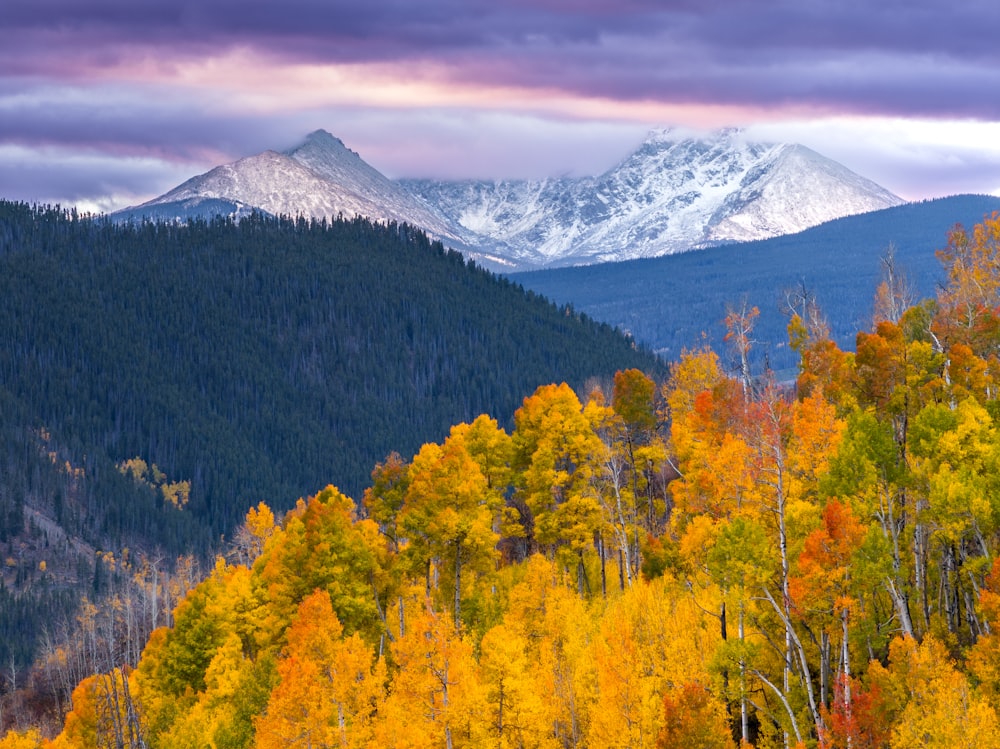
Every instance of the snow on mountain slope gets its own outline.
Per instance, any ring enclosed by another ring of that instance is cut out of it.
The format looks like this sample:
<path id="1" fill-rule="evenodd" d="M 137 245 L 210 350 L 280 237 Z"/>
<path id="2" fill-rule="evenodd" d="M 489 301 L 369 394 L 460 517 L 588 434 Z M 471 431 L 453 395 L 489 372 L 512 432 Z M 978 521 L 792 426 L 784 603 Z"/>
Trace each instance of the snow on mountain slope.
<path id="1" fill-rule="evenodd" d="M 271 150 L 217 168 L 190 180 L 146 205 L 184 201 L 198 196 L 229 200 L 257 207 L 271 214 L 303 215 L 317 217 L 334 217 L 339 213 L 351 216 L 358 214 L 380 217 L 381 207 L 365 197 L 325 180 L 291 157 Z"/>
<path id="2" fill-rule="evenodd" d="M 601 176 L 572 179 L 477 181 L 389 180 L 331 134 L 321 130 L 311 133 L 301 145 L 284 153 L 269 151 L 219 167 L 190 180 L 151 202 L 119 213 L 121 217 L 199 215 L 199 211 L 242 215 L 252 206 L 270 213 L 313 217 L 364 216 L 375 220 L 409 222 L 489 267 L 502 270 L 520 270 L 657 256 L 733 241 L 761 239 L 802 230 L 832 219 L 900 204 L 904 201 L 846 168 L 800 145 L 751 143 L 737 130 L 724 130 L 707 137 L 687 137 L 669 129 L 653 131 L 643 144 L 616 166 Z"/>
<path id="3" fill-rule="evenodd" d="M 740 189 L 730 203 L 736 210 L 726 215 L 720 214 L 709 233 L 709 238 L 716 241 L 751 240 L 792 233 L 844 216 L 868 212 L 900 204 L 902 200 L 874 183 L 809 149 L 799 145 L 781 145 L 776 151 L 771 167 L 758 179 Z"/>
<path id="4" fill-rule="evenodd" d="M 727 130 L 706 138 L 683 138 L 668 130 L 654 131 L 638 149 L 606 174 L 593 178 L 536 181 L 460 182 L 409 180 L 403 183 L 459 226 L 465 243 L 506 255 L 521 267 L 549 267 L 663 255 L 725 242 L 764 238 L 801 230 L 834 218 L 901 204 L 902 200 L 844 167 L 799 145 L 748 143 L 738 130 Z"/>
<path id="5" fill-rule="evenodd" d="M 384 218 L 419 225 L 437 238 L 457 239 L 446 219 L 396 182 L 389 179 L 368 164 L 355 152 L 347 148 L 342 141 L 322 129 L 309 134 L 303 144 L 285 153 L 323 179 L 369 201 L 374 207 L 367 213 L 357 210 L 358 214 L 376 218 Z"/>
<path id="6" fill-rule="evenodd" d="M 131 216 L 155 214 L 157 206 L 172 205 L 193 206 L 196 199 L 212 199 L 231 202 L 240 206 L 253 206 L 271 214 L 323 218 L 364 216 L 374 220 L 405 222 L 418 225 L 437 238 L 454 243 L 459 241 L 445 220 L 396 183 L 381 175 L 335 137 L 321 130 L 309 135 L 303 144 L 285 153 L 269 151 L 218 167 L 191 179 L 167 193 L 138 207 L 127 209 L 122 213 Z"/>

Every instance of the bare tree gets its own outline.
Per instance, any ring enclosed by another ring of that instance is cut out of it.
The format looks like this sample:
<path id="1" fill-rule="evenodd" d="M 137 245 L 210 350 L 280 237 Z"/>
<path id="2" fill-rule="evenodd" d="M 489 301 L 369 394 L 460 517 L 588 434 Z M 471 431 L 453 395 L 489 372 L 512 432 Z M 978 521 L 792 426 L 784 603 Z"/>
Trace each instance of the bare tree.
<path id="1" fill-rule="evenodd" d="M 905 311 L 915 303 L 915 295 L 911 285 L 904 271 L 899 265 L 895 257 L 896 249 L 894 244 L 890 242 L 880 259 L 881 279 L 875 296 L 872 326 L 873 331 L 880 322 L 899 323 Z"/>

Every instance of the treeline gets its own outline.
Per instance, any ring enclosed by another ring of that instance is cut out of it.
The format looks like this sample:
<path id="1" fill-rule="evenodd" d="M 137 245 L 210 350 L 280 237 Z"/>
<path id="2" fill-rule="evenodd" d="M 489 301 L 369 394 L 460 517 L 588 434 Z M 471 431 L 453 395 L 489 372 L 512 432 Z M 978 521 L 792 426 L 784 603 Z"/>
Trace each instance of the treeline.
<path id="1" fill-rule="evenodd" d="M 819 311 L 805 298 L 789 322 L 790 343 L 802 359 L 794 390 L 748 368 L 756 310 L 733 313 L 726 321 L 740 367 L 728 375 L 709 349 L 686 353 L 662 386 L 638 370 L 625 370 L 581 400 L 567 385 L 544 385 L 523 401 L 508 432 L 487 415 L 454 427 L 441 443 L 428 442 L 408 461 L 393 453 L 377 465 L 359 503 L 331 487 L 300 503 L 279 522 L 264 502 L 248 512 L 233 554 L 176 607 L 172 626 L 155 630 L 138 664 L 113 659 L 76 686 L 69 715 L 51 747 L 121 746 L 572 747 L 1000 747 L 1000 413 L 1000 213 L 969 231 L 956 227 L 940 256 L 949 282 L 937 299 L 910 306 L 898 274 L 889 271 L 876 292 L 874 328 L 858 333 L 856 354 L 831 342 Z M 37 732 L 8 735 L 7 746 L 47 745 Z"/>
<path id="2" fill-rule="evenodd" d="M 95 594 L 101 583 L 95 552 L 128 548 L 169 559 L 191 552 L 211 556 L 239 524 L 247 506 L 267 497 L 282 511 L 337 476 L 347 491 L 360 492 L 374 463 L 392 449 L 409 451 L 482 412 L 512 413 L 523 396 L 542 383 L 565 380 L 579 387 L 590 378 L 607 379 L 620 367 L 659 368 L 657 360 L 617 332 L 479 269 L 407 225 L 375 225 L 363 220 L 320 222 L 252 216 L 241 221 L 119 224 L 54 208 L 0 201 L 0 551 L 5 552 L 1 580 L 18 596 L 26 584 Z M 25 667 L 30 645 L 4 638 L 0 643 L 0 663 Z M 165 484 L 151 484 L 121 470 L 122 463 L 136 459 L 162 473 Z M 39 600 L 37 622 L 20 630 L 26 639 L 69 612 L 48 610 Z M 187 483 L 183 507 L 161 490 Z M 0 631 L 11 632 L 16 624 L 1 608 Z M 58 568 L 58 559 L 72 559 L 67 568 Z"/>

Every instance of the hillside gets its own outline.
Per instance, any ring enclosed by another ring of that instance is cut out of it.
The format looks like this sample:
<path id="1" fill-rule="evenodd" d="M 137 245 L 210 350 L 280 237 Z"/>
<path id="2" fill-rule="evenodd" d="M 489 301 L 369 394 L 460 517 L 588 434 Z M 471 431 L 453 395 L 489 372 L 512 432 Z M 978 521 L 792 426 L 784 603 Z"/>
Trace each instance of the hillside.
<path id="1" fill-rule="evenodd" d="M 969 227 L 1000 207 L 1000 198 L 985 196 L 958 196 L 920 203 L 914 203 L 832 221 L 800 233 L 666 257 L 591 266 L 512 274 L 511 279 L 562 304 L 572 304 L 576 310 L 625 330 L 669 360 L 678 358 L 683 348 L 697 347 L 705 339 L 722 354 L 723 322 L 728 306 L 738 307 L 744 299 L 761 310 L 755 333 L 761 355 L 766 352 L 772 367 L 783 370 L 796 365 L 794 354 L 787 348 L 786 317 L 781 309 L 785 291 L 804 285 L 814 295 L 831 326 L 833 339 L 844 349 L 853 348 L 856 331 L 869 328 L 873 300 L 880 273 L 880 259 L 890 244 L 894 246 L 896 259 L 911 281 L 917 298 L 933 297 L 940 275 L 940 264 L 933 251 L 945 245 L 948 232 L 957 222 Z"/>
<path id="2" fill-rule="evenodd" d="M 486 412 L 511 415 L 525 395 L 543 383 L 567 381 L 576 388 L 630 366 L 656 371 L 657 361 L 607 326 L 585 320 L 466 262 L 405 225 L 376 226 L 361 220 L 317 224 L 252 216 L 243 220 L 126 226 L 0 202 L 0 542 L 7 558 L 0 595 L 30 586 L 56 594 L 84 583 L 100 588 L 93 557 L 95 549 L 161 550 L 168 559 L 187 551 L 206 554 L 231 532 L 250 506 L 264 499 L 281 511 L 334 480 L 347 494 L 358 495 L 375 464 L 392 450 L 411 456 L 423 442 L 441 438 L 452 424 Z M 118 466 L 138 457 L 149 470 L 124 475 Z M 5 637 L 0 644 L 0 662 L 6 663 L 14 641 Z M 32 629 L 0 621 L 0 632 Z"/>
<path id="3" fill-rule="evenodd" d="M 682 357 L 662 384 L 629 369 L 583 400 L 566 385 L 545 385 L 523 399 L 507 430 L 485 414 L 422 446 L 411 461 L 396 455 L 379 466 L 360 503 L 329 486 L 279 518 L 263 502 L 247 513 L 242 554 L 223 559 L 153 624 L 146 612 L 163 602 L 145 577 L 93 616 L 100 626 L 80 627 L 66 649 L 93 654 L 84 670 L 66 658 L 49 658 L 34 671 L 35 693 L 54 695 L 65 708 L 50 719 L 20 718 L 0 749 L 275 749 L 291 747 L 605 749 L 609 747 L 718 749 L 970 747 L 1000 749 L 1000 422 L 996 352 L 1000 333 L 1000 212 L 948 243 L 937 309 L 880 303 L 874 331 L 858 331 L 856 356 L 840 350 L 815 327 L 802 326 L 802 373 L 794 390 L 770 378 L 731 378 L 705 348 Z"/>

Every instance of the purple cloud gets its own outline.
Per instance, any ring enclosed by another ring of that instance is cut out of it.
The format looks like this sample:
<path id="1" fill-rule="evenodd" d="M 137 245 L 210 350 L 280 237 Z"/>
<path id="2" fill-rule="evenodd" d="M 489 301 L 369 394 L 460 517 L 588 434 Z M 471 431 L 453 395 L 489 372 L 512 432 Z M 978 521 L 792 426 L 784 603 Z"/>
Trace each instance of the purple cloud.
<path id="1" fill-rule="evenodd" d="M 624 154 L 623 142 L 655 123 L 639 112 L 679 113 L 698 126 L 698 108 L 723 116 L 764 117 L 853 115 L 1000 122 L 1000 8 L 994 0 L 885 0 L 509 0 L 286 0 L 281 3 L 246 0 L 5 0 L 0 20 L 0 143 L 34 150 L 82 148 L 109 158 L 144 159 L 195 171 L 264 149 L 287 147 L 311 128 L 326 127 L 349 141 L 385 172 L 455 174 L 459 167 L 482 176 L 496 164 L 517 170 L 520 155 L 531 154 L 522 168 L 586 170 Z M 418 94 L 399 102 L 331 103 L 319 82 L 314 103 L 305 100 L 301 83 L 282 109 L 282 88 L 270 82 L 268 106 L 250 103 L 261 67 L 299 65 L 336 66 L 359 65 L 462 94 L 421 105 Z M 576 129 L 562 139 L 578 150 L 601 150 L 594 133 L 616 133 L 606 149 L 581 168 L 554 133 L 557 125 Z M 191 69 L 243 53 L 253 63 L 214 79 L 211 69 L 192 82 Z M 126 168 L 99 189 L 107 193 L 142 193 L 136 173 Z M 44 183 L 57 172 L 52 168 L 21 171 L 21 183 L 46 196 Z M 416 146 L 385 144 L 420 114 Z M 508 142 L 506 153 L 490 156 L 479 143 L 489 137 L 490 149 Z M 557 112 L 553 99 L 585 103 Z M 510 134 L 504 111 L 524 128 Z M 587 129 L 587 118 L 598 120 L 601 127 Z M 474 152 L 456 155 L 465 144 Z"/>
<path id="2" fill-rule="evenodd" d="M 73 0 L 7 0 L 0 35 L 0 73 L 74 77 L 142 58 L 195 58 L 237 48 L 250 48 L 284 61 L 342 63 L 434 60 L 451 67 L 455 78 L 525 86 L 547 86 L 577 94 L 727 104 L 801 102 L 815 107 L 939 116 L 943 111 L 994 119 L 1000 111 L 999 99 L 984 95 L 982 86 L 1000 84 L 1000 52 L 995 42 L 1000 34 L 1000 9 L 992 2 L 973 0 L 869 3 L 856 0 L 645 2 L 474 0 L 371 0 L 367 2 L 292 0 L 278 4 L 225 0 L 186 2 L 106 0 L 82 4 Z"/>

